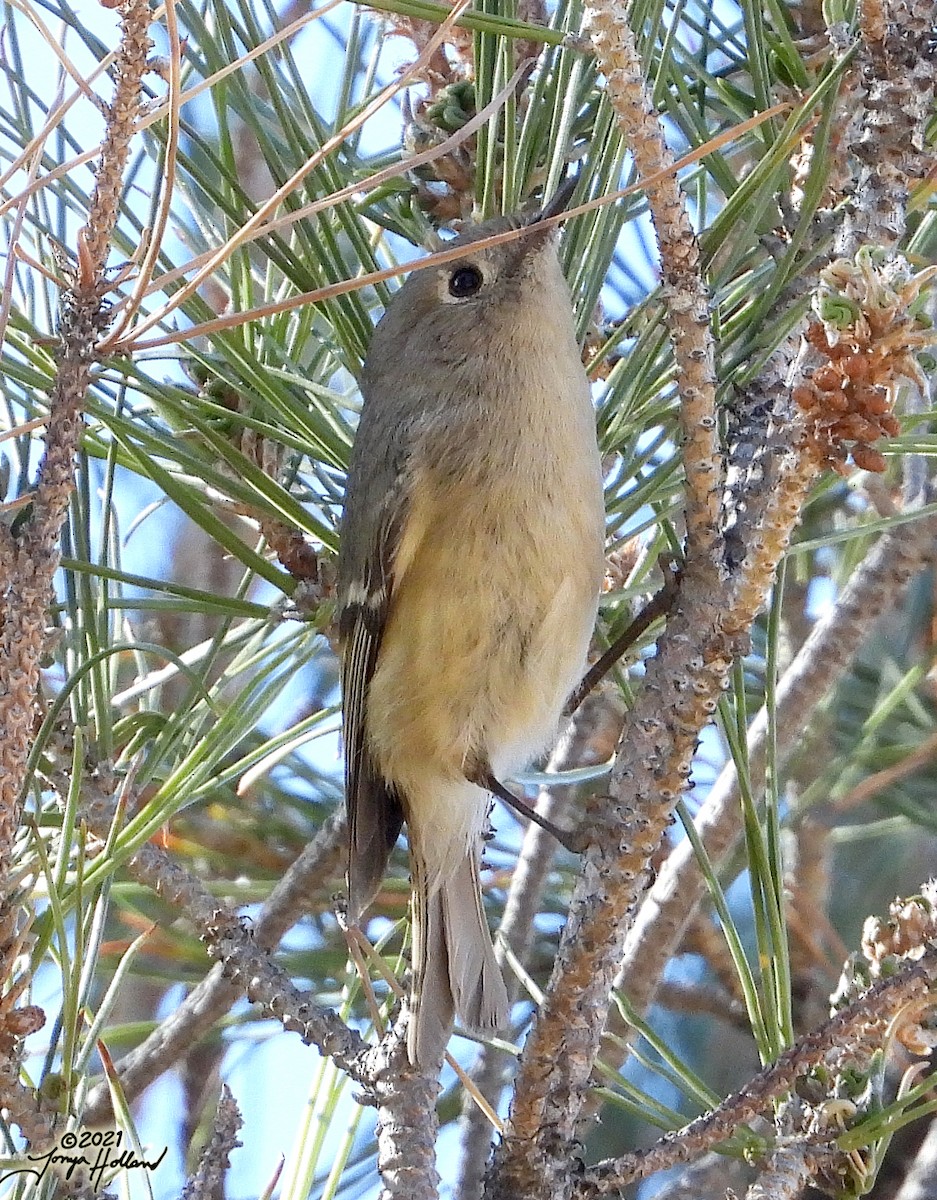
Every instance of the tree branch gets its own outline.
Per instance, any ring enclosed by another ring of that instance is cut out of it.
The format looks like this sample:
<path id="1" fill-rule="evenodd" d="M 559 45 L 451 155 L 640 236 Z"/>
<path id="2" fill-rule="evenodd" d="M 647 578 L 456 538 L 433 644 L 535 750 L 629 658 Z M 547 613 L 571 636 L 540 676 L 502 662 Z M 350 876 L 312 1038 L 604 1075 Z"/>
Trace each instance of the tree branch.
<path id="1" fill-rule="evenodd" d="M 121 7 L 120 47 L 115 60 L 116 81 L 86 223 L 77 236 L 77 265 L 67 267 L 67 284 L 61 291 L 58 339 L 54 354 L 56 372 L 46 424 L 45 448 L 30 509 L 18 537 L 5 528 L 0 538 L 0 764 L 0 926 L 7 935 L 0 946 L 0 985 L 7 989 L 0 1027 L 5 1069 L 0 1080 L 0 1105 L 34 1145 L 50 1135 L 51 1122 L 38 1099 L 31 1110 L 18 1079 L 25 1032 L 34 1032 L 36 1011 L 13 1008 L 19 989 L 11 982 L 17 938 L 15 913 L 20 900 L 15 845 L 20 827 L 27 788 L 26 769 L 34 737 L 41 658 L 47 643 L 47 614 L 53 598 L 53 579 L 60 560 L 59 539 L 74 487 L 74 465 L 82 433 L 82 411 L 98 357 L 97 344 L 109 321 L 105 296 L 111 288 L 104 271 L 119 208 L 129 147 L 142 108 L 141 83 L 152 44 L 148 35 L 150 12 L 147 0 L 126 0 Z"/>
<path id="2" fill-rule="evenodd" d="M 499 932 L 518 960 L 526 963 L 534 935 L 535 921 L 554 858 L 552 837 L 533 822 L 527 828 L 510 887 Z M 612 756 L 622 723 L 622 706 L 616 695 L 608 688 L 591 692 L 577 710 L 551 756 L 547 770 L 558 771 L 607 761 Z M 485 1171 L 491 1150 L 492 1132 L 490 1121 L 468 1092 L 464 1098 L 461 1125 L 463 1154 L 455 1195 L 461 1200 L 478 1200 L 482 1193 Z M 507 1064 L 505 1054 L 492 1046 L 481 1046 L 471 1073 L 472 1082 L 494 1108 L 504 1084 Z M 551 820 L 562 820 L 574 805 L 578 789 L 568 787 L 544 788 L 540 792 L 536 808 Z M 507 980 L 511 999 L 516 999 L 518 990 L 516 980 Z"/>
<path id="3" fill-rule="evenodd" d="M 125 1096 L 132 1102 L 160 1075 L 174 1066 L 184 1054 L 226 1014 L 242 994 L 242 989 L 225 977 L 223 966 L 218 963 L 170 1015 L 140 1044 L 118 1061 L 117 1070 Z M 345 824 L 343 811 L 337 809 L 273 888 L 252 925 L 254 943 L 262 950 L 272 950 L 307 908 L 309 894 L 334 872 L 344 850 Z M 103 1081 L 91 1090 L 83 1116 L 88 1125 L 103 1124 L 112 1118 L 110 1090 Z M 135 871 L 135 860 L 131 859 L 128 868 L 140 882 L 150 882 L 152 878 Z"/>
<path id="4" fill-rule="evenodd" d="M 792 1091 L 797 1080 L 822 1063 L 828 1064 L 831 1052 L 842 1051 L 850 1058 L 855 1058 L 862 1047 L 867 1054 L 880 1045 L 886 1026 L 901 1010 L 924 999 L 934 1004 L 933 988 L 937 980 L 937 949 L 929 946 L 916 963 L 908 963 L 896 974 L 880 980 L 814 1032 L 804 1036 L 742 1089 L 710 1113 L 669 1134 L 648 1149 L 601 1162 L 583 1172 L 574 1192 L 578 1200 L 615 1193 L 633 1182 L 694 1157 L 731 1137 L 739 1127 L 767 1111 L 776 1099 Z"/>

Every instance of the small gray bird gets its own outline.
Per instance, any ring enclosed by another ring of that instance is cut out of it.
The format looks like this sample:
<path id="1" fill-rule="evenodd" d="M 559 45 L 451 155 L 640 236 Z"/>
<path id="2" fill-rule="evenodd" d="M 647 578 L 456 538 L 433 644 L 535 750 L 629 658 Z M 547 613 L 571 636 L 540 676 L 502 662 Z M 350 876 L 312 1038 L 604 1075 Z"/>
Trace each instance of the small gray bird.
<path id="1" fill-rule="evenodd" d="M 348 877 L 350 919 L 356 921 L 375 896 L 403 822 L 407 822 L 413 885 L 413 983 L 408 1031 L 408 1057 L 420 1069 L 438 1069 L 456 1014 L 467 1029 L 487 1033 L 507 1025 L 510 1006 L 485 919 L 478 874 L 489 800 L 485 779 L 503 779 L 545 750 L 554 738 L 564 701 L 580 677 L 594 624 L 604 562 L 604 505 L 594 415 L 553 230 L 540 227 L 502 218 L 473 228 L 453 242 L 465 255 L 443 266 L 415 270 L 394 297 L 374 333 L 360 381 L 364 401 L 348 474 L 341 534 L 339 591 L 347 803 L 350 838 Z M 475 248 L 479 239 L 512 228 L 525 230 L 519 239 L 493 248 Z"/>

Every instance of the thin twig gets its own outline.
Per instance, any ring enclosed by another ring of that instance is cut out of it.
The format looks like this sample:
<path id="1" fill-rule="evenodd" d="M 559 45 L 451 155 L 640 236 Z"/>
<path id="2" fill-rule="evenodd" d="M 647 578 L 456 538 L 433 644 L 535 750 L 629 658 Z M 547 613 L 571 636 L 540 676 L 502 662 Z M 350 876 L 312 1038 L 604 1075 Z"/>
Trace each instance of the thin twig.
<path id="1" fill-rule="evenodd" d="M 861 49 L 854 68 L 856 81 L 846 132 L 847 148 L 858 164 L 858 173 L 846 213 L 837 250 L 843 257 L 852 257 L 861 246 L 895 247 L 904 235 L 910 185 L 925 178 L 933 162 L 927 148 L 925 130 L 932 112 L 935 88 L 932 58 L 933 13 L 929 4 L 918 4 L 913 0 L 883 0 L 881 24 L 861 20 Z M 868 5 L 859 5 L 860 16 L 865 16 Z"/>
<path id="2" fill-rule="evenodd" d="M 799 746 L 801 734 L 817 705 L 844 674 L 858 649 L 885 610 L 891 610 L 913 576 L 932 559 L 937 538 L 937 517 L 898 525 L 882 538 L 852 574 L 837 603 L 818 620 L 807 640 L 777 685 L 775 715 L 778 767 L 782 766 Z M 706 888 L 690 843 L 682 840 L 670 853 L 642 905 L 626 940 L 616 986 L 626 994 L 639 1012 L 648 1011 L 666 963 L 676 950 Z M 711 861 L 718 865 L 740 839 L 738 778 L 734 764 L 729 762 L 713 785 L 694 822 Z M 749 778 L 757 789 L 764 776 L 768 713 L 762 708 L 749 727 L 747 748 Z"/>
<path id="3" fill-rule="evenodd" d="M 438 1200 L 439 1177 L 435 1164 L 435 1144 L 438 1125 L 436 1113 L 437 1080 L 428 1074 L 423 1074 L 411 1067 L 407 1057 L 404 1031 L 397 1028 L 373 1054 L 374 1093 L 378 1111 L 377 1129 L 378 1165 L 383 1185 L 380 1200 Z"/>
<path id="4" fill-rule="evenodd" d="M 129 300 L 108 335 L 106 341 L 118 341 L 140 307 L 154 273 L 161 253 L 175 195 L 175 183 L 180 135 L 182 48 L 176 9 L 176 0 L 165 0 L 165 18 L 169 45 L 167 117 L 163 176 L 161 180 L 159 202 L 155 222 L 148 234 L 143 260 Z"/>
<path id="5" fill-rule="evenodd" d="M 913 751 L 897 762 L 868 776 L 846 793 L 831 803 L 832 810 L 838 814 L 846 812 L 860 805 L 931 763 L 937 753 L 937 731 L 927 738 Z"/>
<path id="6" fill-rule="evenodd" d="M 197 1172 L 187 1181 L 182 1193 L 182 1200 L 213 1200 L 224 1193 L 224 1186 L 231 1153 L 242 1144 L 236 1139 L 243 1122 L 240 1113 L 227 1084 L 223 1084 L 215 1115 L 212 1122 L 211 1135 L 200 1156 Z"/>
<path id="7" fill-rule="evenodd" d="M 0 927 L 5 932 L 4 947 L 10 948 L 19 896 L 15 862 L 15 841 L 22 817 L 28 761 L 34 734 L 41 657 L 45 649 L 47 613 L 53 598 L 53 578 L 59 562 L 59 537 L 74 487 L 74 463 L 79 447 L 82 425 L 81 416 L 96 359 L 95 346 L 107 323 L 105 265 L 119 210 L 125 166 L 141 103 L 141 82 L 151 44 L 148 35 L 150 16 L 147 0 L 126 0 L 121 11 L 121 41 L 117 56 L 114 98 L 108 109 L 106 132 L 86 221 L 77 238 L 77 265 L 61 295 L 55 379 L 46 426 L 45 448 L 26 523 L 17 536 L 5 529 L 0 541 L 0 787 Z M 0 1056 L 8 1073 L 0 1080 L 0 1105 L 28 1139 L 40 1139 L 49 1132 L 38 1097 L 31 1111 L 23 1102 L 23 1090 L 18 1080 L 27 1010 L 10 1007 L 0 1022 Z M 13 966 L 3 955 L 4 985 Z"/>
<path id="8" fill-rule="evenodd" d="M 157 1078 L 175 1065 L 187 1050 L 212 1029 L 242 995 L 242 989 L 226 977 L 220 963 L 193 989 L 172 1014 L 116 1065 L 122 1089 L 128 1100 L 133 1101 Z M 335 872 L 344 847 L 346 832 L 343 812 L 336 811 L 273 888 L 252 925 L 254 943 L 262 950 L 272 950 L 308 907 L 309 897 Z M 91 1091 L 82 1117 L 90 1125 L 102 1124 L 111 1118 L 110 1089 L 103 1082 Z M 133 857 L 128 864 L 128 871 L 141 882 L 152 884 L 153 876 L 137 873 Z"/>
<path id="9" fill-rule="evenodd" d="M 436 50 L 446 39 L 452 27 L 472 0 L 458 0 L 449 16 L 443 21 L 418 58 L 387 85 L 359 112 L 312 154 L 213 255 L 209 261 L 177 292 L 170 297 L 162 308 L 144 318 L 135 328 L 130 339 L 115 338 L 111 348 L 121 340 L 135 341 L 148 329 L 161 322 L 197 291 L 231 256 L 235 251 L 249 240 L 252 232 L 264 224 L 268 217 L 303 181 L 314 169 L 345 143 L 348 137 L 401 91 L 432 57 Z"/>
<path id="10" fill-rule="evenodd" d="M 546 997 L 522 1056 L 510 1122 L 497 1156 L 488 1195 L 497 1200 L 570 1195 L 569 1146 L 575 1139 L 606 1017 L 611 983 L 621 952 L 627 919 L 643 889 L 648 863 L 659 845 L 686 782 L 699 731 L 712 715 L 733 654 L 719 628 L 725 598 L 720 592 L 723 553 L 719 521 L 722 479 L 716 424 L 714 356 L 706 291 L 699 273 L 699 251 L 677 182 L 669 173 L 646 193 L 659 241 L 671 334 L 679 377 L 687 510 L 686 566 L 671 617 L 648 666 L 644 691 L 625 725 L 612 778 L 613 799 L 596 818 L 595 837 L 586 854 Z M 645 89 L 642 66 L 624 12 L 611 0 L 592 6 L 592 36 L 599 67 L 608 80 L 608 96 L 633 152 L 639 175 L 646 177 L 673 161 Z"/>
<path id="11" fill-rule="evenodd" d="M 535 921 L 553 862 L 555 844 L 550 835 L 533 822 L 527 827 L 512 878 L 499 931 L 499 946 L 506 943 L 519 961 L 526 962 L 535 934 Z M 617 695 L 609 691 L 598 691 L 585 698 L 551 755 L 547 770 L 558 771 L 608 760 L 614 749 L 622 721 L 622 707 Z M 491 1127 L 471 1097 L 466 1095 L 461 1122 L 462 1156 L 455 1194 L 459 1200 L 479 1200 L 491 1148 Z M 506 1055 L 492 1046 L 482 1046 L 471 1070 L 473 1082 L 490 1103 L 495 1105 L 505 1084 Z M 554 821 L 573 810 L 577 800 L 576 789 L 543 787 L 538 797 L 537 810 Z M 516 980 L 508 979 L 509 995 L 515 998 L 518 990 Z"/>
<path id="12" fill-rule="evenodd" d="M 765 1170 L 746 1192 L 746 1200 L 800 1200 L 804 1187 L 816 1175 L 818 1153 L 816 1149 L 801 1142 L 796 1145 L 781 1147 L 772 1156 Z"/>
<path id="13" fill-rule="evenodd" d="M 438 145 L 354 183 L 300 209 L 268 222 L 253 231 L 249 240 L 269 235 L 299 220 L 332 208 L 338 202 L 372 190 L 388 180 L 443 157 L 465 141 L 489 120 L 515 90 L 526 69 L 523 63 L 505 87 L 465 125 Z M 136 329 L 131 346 L 136 351 L 147 350 L 184 341 L 352 292 L 414 270 L 414 264 L 408 263 L 364 274 L 276 302 L 198 324 L 188 329 L 154 338 L 140 340 Z M 739 137 L 789 107 L 779 105 L 743 122 L 641 181 L 579 205 L 543 222 L 544 227 L 555 225 L 603 207 L 653 186 L 675 172 L 712 152 L 716 146 Z M 204 265 L 217 251 L 212 251 L 158 277 L 153 286 L 161 287 Z M 449 250 L 428 256 L 418 262 L 421 269 L 451 261 L 458 256 L 458 251 Z M 497 246 L 523 235 L 515 230 L 478 241 L 478 247 Z"/>
<path id="14" fill-rule="evenodd" d="M 344 0 L 328 0 L 318 8 L 307 12 L 272 35 L 267 39 L 184 91 L 179 98 L 180 108 L 214 86 L 228 75 L 292 37 L 304 26 L 326 15 Z M 115 55 L 111 53 L 105 56 L 84 79 L 80 80 L 78 89 L 53 110 L 43 127 L 0 175 L 0 192 L 30 158 L 35 147 L 44 143 L 52 132 L 59 126 L 71 107 L 84 95 L 91 94 L 91 84 L 112 65 Z M 67 160 L 0 204 L 0 216 L 44 188 L 74 173 L 76 169 L 95 158 L 101 151 L 100 145 Z M 137 130 L 141 132 L 164 118 L 168 110 L 168 101 L 149 109 L 138 121 Z M 154 22 L 162 17 L 164 6 L 159 4 L 150 16 Z"/>
<path id="15" fill-rule="evenodd" d="M 661 1139 L 651 1148 L 603 1162 L 584 1171 L 575 1188 L 577 1200 L 612 1194 L 638 1180 L 695 1157 L 731 1137 L 739 1127 L 768 1111 L 774 1101 L 791 1091 L 797 1080 L 825 1061 L 832 1051 L 842 1049 L 854 1054 L 858 1045 L 869 1044 L 904 1007 L 928 997 L 937 981 L 937 950 L 928 948 L 918 962 L 906 966 L 898 973 L 875 983 L 864 994 L 814 1032 L 803 1037 L 736 1094 L 726 1099 L 718 1108 Z"/>

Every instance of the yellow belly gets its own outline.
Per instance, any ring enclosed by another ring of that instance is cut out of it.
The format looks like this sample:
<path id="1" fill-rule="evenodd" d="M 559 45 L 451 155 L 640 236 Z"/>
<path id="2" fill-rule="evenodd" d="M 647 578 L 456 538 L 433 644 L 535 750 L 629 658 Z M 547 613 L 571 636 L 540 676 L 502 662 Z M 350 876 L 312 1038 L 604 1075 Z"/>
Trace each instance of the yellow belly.
<path id="1" fill-rule="evenodd" d="M 368 732 L 371 748 L 383 774 L 405 795 L 426 790 L 431 776 L 440 782 L 461 780 L 466 761 L 488 762 L 497 775 L 505 775 L 525 765 L 552 742 L 564 700 L 580 678 L 594 624 L 603 561 L 601 515 L 596 501 L 573 513 L 508 512 L 496 496 L 429 492 L 414 503 L 397 555 L 391 608 L 368 701 Z"/>

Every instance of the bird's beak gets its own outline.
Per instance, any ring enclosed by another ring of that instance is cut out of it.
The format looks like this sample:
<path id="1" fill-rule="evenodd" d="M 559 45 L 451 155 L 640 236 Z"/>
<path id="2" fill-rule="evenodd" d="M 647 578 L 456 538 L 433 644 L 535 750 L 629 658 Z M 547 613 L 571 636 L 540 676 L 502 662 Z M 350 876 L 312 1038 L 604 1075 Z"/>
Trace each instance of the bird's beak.
<path id="1" fill-rule="evenodd" d="M 565 211 L 578 183 L 578 176 L 569 176 L 560 186 L 551 198 L 544 205 L 541 209 L 534 212 L 524 223 L 528 227 L 534 226 L 541 221 L 559 214 Z"/>

